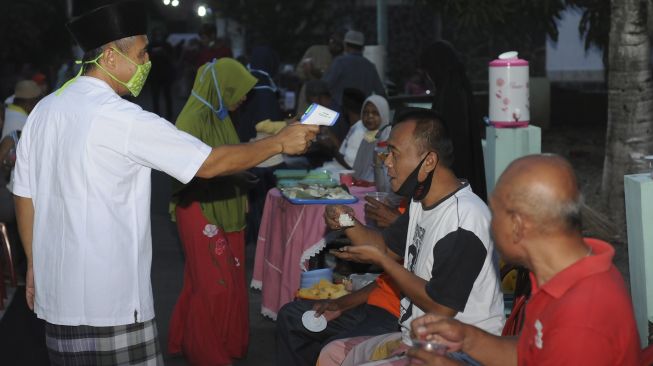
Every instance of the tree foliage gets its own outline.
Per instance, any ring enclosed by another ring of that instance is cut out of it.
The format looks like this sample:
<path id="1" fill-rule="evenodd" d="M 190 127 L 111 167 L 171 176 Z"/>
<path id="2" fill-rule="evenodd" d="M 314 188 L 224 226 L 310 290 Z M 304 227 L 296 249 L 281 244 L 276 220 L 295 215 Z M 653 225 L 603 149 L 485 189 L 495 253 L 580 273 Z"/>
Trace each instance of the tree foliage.
<path id="1" fill-rule="evenodd" d="M 501 52 L 512 50 L 518 51 L 521 57 L 531 60 L 532 64 L 531 68 L 534 75 L 544 74 L 544 47 L 547 34 L 553 41 L 558 38 L 557 22 L 566 6 L 566 0 L 421 0 L 421 3 L 428 5 L 441 15 L 443 32 L 442 37 L 464 47 L 469 71 L 475 79 L 484 79 L 487 62 Z"/>
<path id="2" fill-rule="evenodd" d="M 582 15 L 579 27 L 580 34 L 585 37 L 585 49 L 589 49 L 591 46 L 595 46 L 602 50 L 607 50 L 608 46 L 610 27 L 610 1 L 606 0 L 567 0 L 568 4 L 582 10 Z"/>
<path id="3" fill-rule="evenodd" d="M 70 38 L 65 28 L 66 18 L 64 0 L 22 0 L 18 1 L 6 0 L 0 0 L 0 43 L 4 46 L 0 47 L 0 63 L 9 64 L 28 63 L 44 64 L 51 63 L 58 55 L 69 52 Z"/>
<path id="4" fill-rule="evenodd" d="M 266 0 L 253 1 L 239 0 L 212 0 L 211 6 L 218 11 L 219 15 L 235 20 L 244 25 L 249 33 L 247 36 L 251 43 L 264 43 L 273 45 L 282 56 L 291 59 L 296 59 L 300 57 L 302 52 L 312 44 L 325 44 L 330 31 L 334 30 L 340 19 L 339 14 L 345 9 L 351 6 L 354 1 L 339 1 L 336 7 L 333 2 L 314 0 L 286 0 L 282 1 Z"/>
<path id="5" fill-rule="evenodd" d="M 560 13 L 565 7 L 565 0 L 541 0 L 537 1 L 529 0 L 423 0 L 427 3 L 430 3 L 448 17 L 455 19 L 459 29 L 480 30 L 493 30 L 501 37 L 515 37 L 533 30 L 544 32 L 549 35 L 552 39 L 557 40 L 558 34 L 556 20 L 559 19 Z"/>

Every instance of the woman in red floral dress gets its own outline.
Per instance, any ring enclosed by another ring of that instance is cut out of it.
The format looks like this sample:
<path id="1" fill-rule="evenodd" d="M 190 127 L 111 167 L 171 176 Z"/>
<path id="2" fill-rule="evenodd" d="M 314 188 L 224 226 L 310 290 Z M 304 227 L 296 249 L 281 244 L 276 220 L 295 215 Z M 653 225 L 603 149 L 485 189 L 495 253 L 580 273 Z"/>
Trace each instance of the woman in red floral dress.
<path id="1" fill-rule="evenodd" d="M 168 351 L 173 354 L 182 353 L 191 364 L 204 366 L 231 365 L 234 358 L 241 358 L 246 355 L 248 344 L 248 306 L 247 287 L 245 283 L 245 242 L 244 238 L 247 191 L 239 175 L 216 179 L 195 179 L 187 185 L 176 189 L 173 201 L 178 229 L 185 255 L 184 285 L 172 315 L 169 334 Z M 256 83 L 256 79 L 236 60 L 224 58 L 204 65 L 198 71 L 192 94 L 177 120 L 177 127 L 197 137 L 211 146 L 240 143 L 229 116 L 228 112 L 236 109 Z"/>

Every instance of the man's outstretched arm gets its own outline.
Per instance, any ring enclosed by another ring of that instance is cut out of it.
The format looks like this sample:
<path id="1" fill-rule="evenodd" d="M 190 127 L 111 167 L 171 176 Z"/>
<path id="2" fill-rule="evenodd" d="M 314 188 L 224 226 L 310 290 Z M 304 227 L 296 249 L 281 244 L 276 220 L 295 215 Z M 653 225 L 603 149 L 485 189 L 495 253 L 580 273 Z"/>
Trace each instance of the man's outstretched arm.
<path id="1" fill-rule="evenodd" d="M 211 152 L 198 171 L 196 175 L 201 178 L 211 178 L 217 176 L 229 175 L 241 171 L 246 170 L 259 164 L 272 156 L 280 153 L 289 154 L 300 154 L 305 152 L 310 143 L 315 137 L 320 127 L 296 124 L 285 127 L 277 134 L 273 136 L 250 143 L 233 145 L 223 145 L 213 148 Z"/>

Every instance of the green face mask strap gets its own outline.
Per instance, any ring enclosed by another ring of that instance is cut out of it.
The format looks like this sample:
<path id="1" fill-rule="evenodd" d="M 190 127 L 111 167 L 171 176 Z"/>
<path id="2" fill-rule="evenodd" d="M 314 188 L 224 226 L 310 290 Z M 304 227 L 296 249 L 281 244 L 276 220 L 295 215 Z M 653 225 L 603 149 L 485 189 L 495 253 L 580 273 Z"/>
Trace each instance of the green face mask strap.
<path id="1" fill-rule="evenodd" d="M 126 83 L 118 79 L 107 70 L 103 67 L 96 61 L 98 61 L 100 57 L 99 57 L 94 60 L 87 62 L 90 63 L 95 63 L 95 65 L 115 81 L 124 86 L 127 87 Z M 117 53 L 125 58 L 134 65 L 139 66 L 129 58 L 112 46 L 111 49 Z"/>
<path id="2" fill-rule="evenodd" d="M 108 71 L 104 68 L 98 63 L 96 61 L 96 66 L 100 69 L 112 79 L 122 85 L 126 87 L 127 87 L 126 83 L 118 79 Z"/>
<path id="3" fill-rule="evenodd" d="M 118 50 L 112 46 L 112 48 L 115 52 L 122 56 L 135 66 L 136 70 L 130 79 L 126 83 L 118 79 L 95 61 L 94 61 L 96 65 L 110 77 L 115 81 L 126 88 L 134 97 L 138 96 L 146 80 L 148 74 L 151 67 L 151 62 L 149 61 L 144 64 L 138 64 L 122 53 Z"/>
<path id="4" fill-rule="evenodd" d="M 104 54 L 100 54 L 99 56 L 92 60 L 84 62 L 80 60 L 76 60 L 75 63 L 77 65 L 82 65 L 79 70 L 77 74 L 72 78 L 63 84 L 55 93 L 56 96 L 58 96 L 83 73 L 85 67 L 84 66 L 85 64 L 94 63 L 99 66 L 97 62 L 102 56 Z"/>
<path id="5" fill-rule="evenodd" d="M 147 78 L 147 76 L 151 68 L 151 62 L 149 61 L 144 64 L 138 64 L 122 53 L 112 46 L 114 51 L 125 58 L 131 63 L 136 66 L 136 70 L 128 82 L 123 82 L 117 78 L 97 62 L 103 55 L 103 53 L 94 59 L 86 62 L 76 61 L 76 64 L 83 64 L 76 76 L 67 82 L 55 92 L 55 95 L 59 95 L 75 80 L 82 74 L 85 64 L 93 63 L 113 80 L 126 88 L 135 97 L 139 95 Z"/>
<path id="6" fill-rule="evenodd" d="M 136 66 L 138 66 L 138 64 L 132 60 L 127 56 L 114 47 L 111 47 L 111 49 L 115 51 L 117 53 L 122 56 L 126 59 L 131 63 Z"/>

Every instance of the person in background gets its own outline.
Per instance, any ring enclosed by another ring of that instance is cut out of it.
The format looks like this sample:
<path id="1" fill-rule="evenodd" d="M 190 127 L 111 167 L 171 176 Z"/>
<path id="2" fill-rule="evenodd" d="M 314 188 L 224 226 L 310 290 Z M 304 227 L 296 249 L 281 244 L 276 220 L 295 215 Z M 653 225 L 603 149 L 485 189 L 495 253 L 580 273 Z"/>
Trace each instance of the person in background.
<path id="1" fill-rule="evenodd" d="M 318 104 L 339 112 L 341 110 L 341 106 L 332 96 L 328 88 L 328 86 L 324 81 L 320 80 L 312 80 L 306 83 L 306 94 L 307 100 L 309 104 L 316 103 Z"/>
<path id="2" fill-rule="evenodd" d="M 304 84 L 302 86 L 298 95 L 297 106 L 298 113 L 302 113 L 308 106 L 305 91 L 305 83 L 311 80 L 320 79 L 329 67 L 333 59 L 341 55 L 343 51 L 343 34 L 340 32 L 334 32 L 329 37 L 327 45 L 312 45 L 307 49 L 296 67 L 296 73 Z"/>
<path id="3" fill-rule="evenodd" d="M 279 69 L 279 56 L 270 46 L 257 46 L 252 49 L 249 59 L 249 72 L 259 80 L 247 96 L 247 100 L 233 113 L 236 127 L 241 142 L 245 142 L 260 139 L 272 135 L 279 129 L 286 126 L 278 101 L 278 88 L 273 79 Z M 260 180 L 249 192 L 249 209 L 247 213 L 247 226 L 246 243 L 256 243 L 267 192 L 276 185 L 275 170 L 284 167 L 283 156 L 279 154 L 274 156 L 249 170 Z M 274 126 L 269 132 L 266 127 Z"/>
<path id="4" fill-rule="evenodd" d="M 217 180 L 196 178 L 187 185 L 175 184 L 172 206 L 185 255 L 184 284 L 170 321 L 168 349 L 171 354 L 182 353 L 191 364 L 206 365 L 230 365 L 233 359 L 245 357 L 248 345 L 248 308 L 247 287 L 245 283 L 245 240 L 247 192 L 254 182 L 250 173 L 243 172 Z M 239 108 L 246 99 L 247 93 L 257 84 L 257 79 L 239 62 L 230 58 L 223 58 L 203 65 L 198 71 L 192 93 L 177 119 L 176 126 L 212 146 L 220 146 L 240 143 L 229 113 Z"/>
<path id="5" fill-rule="evenodd" d="M 301 153 L 318 130 L 309 126 L 289 126 L 273 137 L 245 145 L 224 145 L 213 147 L 178 129 L 167 121 L 122 97 L 127 94 L 138 97 L 146 81 L 150 65 L 147 49 L 147 12 L 143 1 L 130 0 L 110 3 L 73 18 L 66 26 L 84 52 L 80 74 L 40 101 L 30 114 L 19 140 L 12 192 L 14 196 L 18 227 L 28 263 L 25 292 L 27 304 L 45 324 L 45 340 L 51 364 L 138 364 L 163 365 L 158 339 L 150 275 L 152 255 L 150 204 L 151 200 L 151 169 L 161 170 L 185 184 L 195 176 L 206 178 L 228 175 L 251 167 L 277 153 Z"/>
<path id="6" fill-rule="evenodd" d="M 500 337 L 454 319 L 429 313 L 412 321 L 412 331 L 419 339 L 429 339 L 447 346 L 449 351 L 463 351 L 485 365 L 640 365 L 640 343 L 629 293 L 619 272 L 613 263 L 614 249 L 607 243 L 597 239 L 583 238 L 581 230 L 581 214 L 582 198 L 573 169 L 565 159 L 554 155 L 531 155 L 513 161 L 500 177 L 490 199 L 492 214 L 491 232 L 498 249 L 507 261 L 520 264 L 531 270 L 532 294 L 526 306 L 524 325 L 519 337 Z M 409 352 L 414 365 L 456 365 L 450 359 L 414 347 Z"/>
<path id="7" fill-rule="evenodd" d="M 6 225 L 7 232 L 10 239 L 11 248 L 13 255 L 13 259 L 17 275 L 21 278 L 25 278 L 25 274 L 27 269 L 26 257 L 20 241 L 16 220 L 15 206 L 12 193 L 14 176 L 13 175 L 16 159 L 16 149 L 21 134 L 21 130 L 14 130 L 0 140 L 0 221 Z"/>
<path id="8" fill-rule="evenodd" d="M 9 79 L 13 80 L 8 83 L 12 85 L 21 80 L 31 80 L 36 82 L 42 88 L 40 81 L 42 77 L 46 77 L 41 73 L 36 71 L 31 63 L 23 63 L 20 67 L 20 71 L 18 71 Z M 5 98 L 4 103 L 5 106 L 8 106 L 14 102 L 15 94 L 12 94 Z"/>
<path id="9" fill-rule="evenodd" d="M 3 192 L 2 209 L 3 214 L 0 214 L 0 222 L 15 222 L 15 216 L 13 206 L 13 198 L 11 197 L 11 193 L 7 188 L 12 180 L 12 175 L 16 160 L 16 149 L 21 134 L 21 130 L 15 130 L 0 140 L 0 191 Z"/>
<path id="10" fill-rule="evenodd" d="M 341 55 L 344 51 L 344 37 L 343 32 L 339 31 L 335 31 L 329 36 L 327 44 L 329 53 L 330 53 L 332 59 L 333 59 Z M 322 75 L 328 67 L 328 66 L 321 70 Z"/>
<path id="11" fill-rule="evenodd" d="M 247 66 L 250 72 L 258 81 L 251 91 L 247 94 L 247 99 L 234 115 L 235 126 L 241 142 L 247 142 L 257 137 L 256 125 L 263 120 L 282 121 L 283 117 L 279 104 L 278 95 L 279 90 L 274 80 L 280 66 L 279 56 L 276 51 L 268 46 L 254 46 L 248 58 L 249 60 Z"/>
<path id="12" fill-rule="evenodd" d="M 217 37 L 217 33 L 215 24 L 204 23 L 202 24 L 198 33 L 200 40 L 200 47 L 195 63 L 196 67 L 198 68 L 210 61 L 224 57 L 233 57 L 232 51 L 225 39 Z"/>
<path id="13" fill-rule="evenodd" d="M 337 101 L 341 101 L 344 89 L 347 88 L 356 88 L 362 91 L 365 96 L 376 94 L 384 96 L 386 95 L 385 89 L 374 64 L 365 58 L 362 53 L 365 43 L 365 37 L 360 31 L 350 30 L 344 35 L 344 54 L 335 58 L 325 73 L 322 78 L 327 84 L 333 98 Z"/>
<path id="14" fill-rule="evenodd" d="M 308 300 L 296 300 L 283 306 L 278 313 L 277 322 L 277 365 L 302 365 L 311 366 L 316 364 L 321 348 L 332 340 L 362 336 L 371 336 L 398 331 L 399 303 L 399 293 L 391 278 L 384 274 L 380 274 L 373 282 L 366 286 L 337 299 L 320 301 Z M 307 330 L 302 323 L 302 315 L 308 310 L 314 310 L 316 316 L 324 315 L 328 321 L 326 329 L 318 333 Z"/>
<path id="15" fill-rule="evenodd" d="M 481 140 L 484 126 L 481 120 L 475 113 L 473 97 L 471 85 L 467 77 L 464 65 L 458 53 L 448 41 L 437 41 L 423 51 L 420 56 L 420 68 L 424 70 L 427 76 L 434 86 L 432 109 L 440 114 L 451 134 L 456 155 L 456 159 L 453 163 L 452 167 L 455 174 L 462 179 L 466 179 L 470 184 L 473 191 L 485 201 L 487 197 L 484 162 Z"/>
<path id="16" fill-rule="evenodd" d="M 74 60 L 69 58 L 63 55 L 60 60 L 58 69 L 56 73 L 56 77 L 54 85 L 54 89 L 59 89 L 65 82 L 75 76 L 75 65 Z"/>
<path id="17" fill-rule="evenodd" d="M 5 113 L 5 105 L 1 103 L 0 104 L 0 134 L 4 127 Z"/>
<path id="18" fill-rule="evenodd" d="M 26 123 L 28 116 L 34 108 L 42 96 L 41 91 L 37 83 L 31 80 L 23 80 L 16 83 L 13 102 L 6 107 L 4 125 L 3 124 L 1 139 L 5 137 L 10 133 L 14 131 L 21 131 Z"/>
<path id="19" fill-rule="evenodd" d="M 404 93 L 407 95 L 424 95 L 432 92 L 427 85 L 428 81 L 424 72 L 422 69 L 417 69 L 404 84 Z"/>
<path id="20" fill-rule="evenodd" d="M 32 76 L 32 80 L 37 83 L 41 91 L 41 96 L 43 96 L 47 95 L 49 91 L 49 87 L 46 75 L 40 72 L 38 72 Z"/>
<path id="21" fill-rule="evenodd" d="M 327 161 L 332 160 L 337 153 L 341 142 L 336 136 L 335 132 L 341 127 L 335 127 L 348 123 L 343 119 L 341 106 L 332 98 L 327 85 L 323 80 L 310 80 L 305 85 L 307 99 L 309 103 L 315 103 L 341 113 L 334 126 L 321 126 L 316 143 L 312 145 L 305 157 L 308 161 L 309 167 L 318 167 L 323 165 Z"/>
<path id="22" fill-rule="evenodd" d="M 361 90 L 354 88 L 345 88 L 340 103 L 342 107 L 342 118 L 330 130 L 337 138 L 341 145 L 345 137 L 349 132 L 352 126 L 361 120 L 363 103 L 367 97 Z"/>
<path id="23" fill-rule="evenodd" d="M 354 170 L 354 178 L 374 182 L 374 171 L 373 166 L 374 152 L 374 148 L 378 139 L 387 140 L 390 133 L 389 125 L 390 113 L 389 106 L 385 98 L 376 94 L 367 98 L 364 102 L 361 109 L 361 119 L 353 125 L 340 147 L 340 151 L 343 155 L 345 160 Z"/>
<path id="24" fill-rule="evenodd" d="M 172 96 L 172 84 L 176 76 L 176 72 L 173 61 L 173 47 L 167 42 L 163 29 L 157 28 L 152 33 L 152 38 L 148 45 L 148 52 L 153 65 L 150 73 L 149 84 L 151 92 L 153 113 L 161 114 L 160 103 L 161 96 L 163 96 L 163 100 L 165 104 L 165 112 L 163 116 L 170 121 L 173 117 L 172 106 L 173 101 Z"/>
<path id="25" fill-rule="evenodd" d="M 187 97 L 192 89 L 196 72 L 198 67 L 196 63 L 201 47 L 201 41 L 197 38 L 192 38 L 185 41 L 181 41 L 177 46 L 180 50 L 177 62 L 181 77 L 178 83 L 179 86 L 176 91 L 176 97 Z"/>
<path id="26" fill-rule="evenodd" d="M 332 340 L 360 336 L 369 336 L 398 331 L 399 303 L 400 294 L 394 282 L 385 274 L 381 274 L 375 281 L 366 286 L 338 299 L 320 301 L 306 300 L 297 300 L 285 305 L 279 310 L 277 318 L 277 366 L 310 366 L 315 365 L 321 348 Z M 404 234 L 409 215 L 404 215 L 381 232 L 373 231 L 373 238 L 386 243 L 405 240 Z M 316 316 L 324 315 L 328 321 L 326 329 L 318 333 L 307 330 L 302 323 L 302 315 L 309 310 L 316 310 Z M 332 230 L 342 230 L 337 218 L 335 206 L 331 205 L 325 208 L 324 218 L 328 228 Z M 373 229 L 358 226 L 358 228 L 344 231 L 348 238 L 358 245 L 366 244 L 369 237 L 365 235 L 360 235 L 360 231 L 367 232 Z"/>

